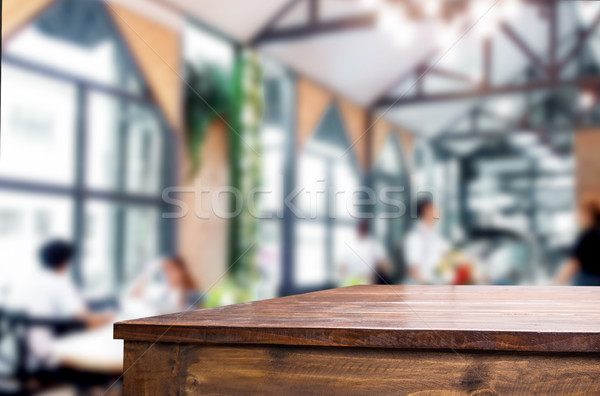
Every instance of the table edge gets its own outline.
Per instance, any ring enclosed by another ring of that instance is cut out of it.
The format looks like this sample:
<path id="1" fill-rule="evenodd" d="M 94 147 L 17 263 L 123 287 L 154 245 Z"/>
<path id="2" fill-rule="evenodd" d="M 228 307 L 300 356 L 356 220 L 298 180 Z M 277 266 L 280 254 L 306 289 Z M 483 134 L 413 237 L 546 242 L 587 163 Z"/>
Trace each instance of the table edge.
<path id="1" fill-rule="evenodd" d="M 402 329 L 322 328 L 274 327 L 178 326 L 163 324 L 142 324 L 114 323 L 114 338 L 132 341 L 206 344 L 251 345 L 317 346 L 330 347 L 354 347 L 408 349 L 429 349 L 546 352 L 600 353 L 600 332 L 550 332 L 482 330 L 430 329 Z"/>

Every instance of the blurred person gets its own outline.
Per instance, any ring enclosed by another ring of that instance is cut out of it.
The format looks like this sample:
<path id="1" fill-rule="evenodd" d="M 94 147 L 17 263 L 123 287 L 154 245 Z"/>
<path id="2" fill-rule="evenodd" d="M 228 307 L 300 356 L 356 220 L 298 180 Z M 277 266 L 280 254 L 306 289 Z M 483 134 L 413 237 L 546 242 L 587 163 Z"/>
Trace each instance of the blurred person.
<path id="1" fill-rule="evenodd" d="M 418 221 L 406 237 L 405 246 L 406 259 L 410 275 L 418 284 L 429 284 L 436 283 L 435 272 L 445 256 L 450 252 L 451 246 L 438 232 L 435 228 L 436 223 L 439 217 L 439 212 L 430 199 L 423 199 L 418 202 L 417 207 L 417 213 Z"/>
<path id="2" fill-rule="evenodd" d="M 184 260 L 179 256 L 173 256 L 165 258 L 159 262 L 158 268 L 154 266 L 149 267 L 133 284 L 128 293 L 124 296 L 125 304 L 130 304 L 137 305 L 139 309 L 141 305 L 145 305 L 147 309 L 155 314 L 173 313 L 184 310 L 197 303 L 198 291 L 196 283 L 189 271 Z M 161 278 L 159 282 L 153 282 L 152 278 L 158 270 Z"/>
<path id="3" fill-rule="evenodd" d="M 571 253 L 570 257 L 560 269 L 554 281 L 554 285 L 565 285 L 571 283 L 578 286 L 600 286 L 600 201 L 596 198 L 592 198 L 584 201 L 580 208 L 578 219 L 582 230 L 576 241 Z"/>
<path id="4" fill-rule="evenodd" d="M 89 329 L 99 327 L 110 323 L 115 315 L 111 312 L 97 313 L 89 311 L 83 298 L 73 281 L 68 271 L 74 250 L 70 243 L 59 240 L 53 240 L 41 247 L 39 254 L 43 270 L 32 280 L 26 296 L 25 308 L 26 312 L 31 319 L 70 320 L 83 323 L 84 327 Z M 33 326 L 28 336 L 28 344 L 31 355 L 31 366 L 36 367 L 40 366 L 51 367 L 56 363 L 51 361 L 51 348 L 56 336 L 51 328 L 44 326 Z"/>
<path id="5" fill-rule="evenodd" d="M 378 283 L 390 283 L 390 265 L 383 245 L 369 235 L 369 221 L 363 220 L 358 224 L 356 237 L 345 251 L 342 259 L 340 271 L 340 276 L 343 285 L 367 284 Z"/>

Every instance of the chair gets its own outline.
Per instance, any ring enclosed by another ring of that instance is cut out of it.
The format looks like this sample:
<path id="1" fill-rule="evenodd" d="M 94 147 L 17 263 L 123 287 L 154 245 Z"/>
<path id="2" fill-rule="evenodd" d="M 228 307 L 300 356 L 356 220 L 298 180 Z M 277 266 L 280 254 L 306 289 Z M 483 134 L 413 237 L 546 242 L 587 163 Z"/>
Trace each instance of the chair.
<path id="1" fill-rule="evenodd" d="M 29 386 L 38 373 L 29 369 L 27 363 L 30 354 L 27 336 L 33 327 L 41 327 L 49 329 L 56 335 L 60 335 L 70 332 L 84 329 L 85 325 L 82 321 L 74 319 L 65 319 L 32 317 L 23 312 L 0 307 L 0 368 L 0 394 L 22 394 L 30 391 Z"/>

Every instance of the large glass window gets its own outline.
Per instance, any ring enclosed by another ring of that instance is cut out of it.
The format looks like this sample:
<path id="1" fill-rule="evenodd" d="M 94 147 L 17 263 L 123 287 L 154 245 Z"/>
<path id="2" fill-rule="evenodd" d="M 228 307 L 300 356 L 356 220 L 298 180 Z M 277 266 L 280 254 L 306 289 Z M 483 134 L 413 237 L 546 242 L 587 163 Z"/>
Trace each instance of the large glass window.
<path id="1" fill-rule="evenodd" d="M 89 97 L 87 153 L 89 158 L 87 169 L 86 181 L 89 188 L 103 190 L 115 190 L 124 193 L 159 196 L 162 182 L 161 178 L 163 138 L 161 134 L 161 125 L 154 111 L 146 106 L 124 99 L 105 94 L 92 92 Z"/>
<path id="2" fill-rule="evenodd" d="M 1 189 L 0 194 L 0 275 L 0 286 L 11 286 L 31 278 L 37 268 L 38 260 L 37 250 L 40 245 L 51 237 L 69 239 L 73 237 L 73 200 L 59 195 L 42 195 L 19 190 L 11 190 Z"/>
<path id="3" fill-rule="evenodd" d="M 76 86 L 69 82 L 61 81 L 15 67 L 9 64 L 2 64 L 2 98 L 1 102 L 2 132 L 0 146 L 0 177 L 64 185 L 73 185 L 75 174 L 75 159 L 73 155 L 75 142 L 77 102 Z"/>
<path id="4" fill-rule="evenodd" d="M 373 179 L 374 189 L 380 198 L 385 196 L 385 199 L 377 199 L 377 204 L 375 208 L 374 231 L 375 236 L 390 250 L 398 244 L 408 228 L 410 216 L 409 209 L 409 192 L 408 179 L 400 145 L 397 137 L 390 133 L 386 140 L 382 151 L 373 168 Z M 393 201 L 393 206 L 387 203 Z"/>
<path id="5" fill-rule="evenodd" d="M 3 49 L 5 53 L 31 64 L 44 66 L 61 73 L 95 82 L 102 85 L 141 95 L 146 89 L 140 76 L 133 66 L 133 62 L 130 56 L 125 56 L 126 49 L 104 5 L 88 1 L 72 0 L 60 0 L 50 7 L 32 23 L 22 29 Z"/>
<path id="6" fill-rule="evenodd" d="M 283 240 L 282 236 L 283 222 L 282 216 L 283 210 L 285 170 L 289 159 L 285 158 L 286 146 L 291 139 L 292 125 L 292 111 L 294 111 L 294 82 L 288 71 L 279 64 L 265 57 L 262 62 L 264 75 L 263 90 L 265 105 L 265 112 L 260 136 L 261 142 L 262 190 L 266 193 L 259 195 L 259 206 L 263 218 L 259 224 L 259 251 L 257 261 L 261 275 L 261 283 L 259 289 L 259 298 L 265 298 L 275 297 L 278 293 L 280 285 Z"/>
<path id="7" fill-rule="evenodd" d="M 74 241 L 78 253 L 72 272 L 88 298 L 99 299 L 114 297 L 122 285 L 134 278 L 141 268 L 171 247 L 160 236 L 163 229 L 161 192 L 168 176 L 166 160 L 170 145 L 168 131 L 156 106 L 148 101 L 143 81 L 102 3 L 89 1 L 61 0 L 53 5 L 4 45 L 2 65 L 2 124 L 0 168 L 0 264 L 3 278 L 10 268 L 23 275 L 35 270 L 38 263 L 37 252 L 40 245 L 55 237 Z"/>
<path id="8" fill-rule="evenodd" d="M 331 106 L 324 116 L 315 132 L 304 148 L 298 163 L 298 186 L 302 188 L 302 192 L 297 198 L 297 205 L 303 214 L 296 221 L 296 246 L 294 262 L 294 281 L 297 288 L 317 288 L 329 286 L 335 283 L 337 265 L 346 249 L 345 242 L 352 241 L 358 219 L 357 194 L 361 176 L 353 150 L 347 150 L 350 145 L 340 112 L 336 106 Z"/>

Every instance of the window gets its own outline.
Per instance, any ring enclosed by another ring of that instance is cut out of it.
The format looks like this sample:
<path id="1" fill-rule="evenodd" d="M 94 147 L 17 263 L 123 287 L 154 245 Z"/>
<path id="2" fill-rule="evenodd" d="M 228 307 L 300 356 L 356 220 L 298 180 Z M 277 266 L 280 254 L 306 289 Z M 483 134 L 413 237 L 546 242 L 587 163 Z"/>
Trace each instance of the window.
<path id="1" fill-rule="evenodd" d="M 294 112 L 294 81 L 286 69 L 273 61 L 265 58 L 262 62 L 264 75 L 264 91 L 265 111 L 261 133 L 262 189 L 266 192 L 258 197 L 262 218 L 259 223 L 259 245 L 257 262 L 261 275 L 261 283 L 259 287 L 259 298 L 271 298 L 277 296 L 279 292 L 281 272 L 283 238 L 282 233 L 283 225 L 284 175 L 288 160 L 285 155 L 287 145 L 291 139 L 292 110 Z"/>
<path id="2" fill-rule="evenodd" d="M 1 111 L 2 123 L 0 177 L 13 179 L 51 183 L 66 186 L 73 186 L 75 178 L 75 159 L 73 155 L 75 143 L 77 100 L 76 86 L 70 82 L 60 81 L 21 69 L 8 64 L 2 64 L 2 102 Z"/>
<path id="3" fill-rule="evenodd" d="M 146 99 L 146 88 L 102 3 L 62 0 L 53 5 L 5 45 L 2 63 L 2 124 L 0 172 L 0 261 L 2 274 L 27 275 L 38 266 L 37 251 L 42 243 L 57 237 L 74 241 L 78 252 L 72 271 L 88 299 L 114 298 L 120 286 L 132 280 L 144 265 L 172 248 L 167 240 L 159 237 L 168 224 L 163 222 L 161 192 L 168 176 L 166 159 L 170 145 L 169 133 L 155 105 Z"/>
<path id="4" fill-rule="evenodd" d="M 301 154 L 298 166 L 298 186 L 304 189 L 298 197 L 297 204 L 303 215 L 296 220 L 296 246 L 294 262 L 294 281 L 298 289 L 322 288 L 335 284 L 337 264 L 346 248 L 344 241 L 350 241 L 355 232 L 357 220 L 356 192 L 360 184 L 361 174 L 352 150 L 346 151 L 350 146 L 340 112 L 333 104 L 327 111 L 315 132 Z"/>
<path id="5" fill-rule="evenodd" d="M 409 209 L 409 186 L 401 149 L 398 139 L 395 135 L 389 134 L 386 140 L 382 151 L 373 168 L 373 181 L 374 189 L 378 197 L 385 196 L 386 200 L 378 199 L 375 209 L 374 230 L 374 235 L 391 251 L 404 235 L 409 225 L 410 214 Z M 385 202 L 395 201 L 393 207 Z M 399 208 L 400 203 L 405 206 Z"/>

